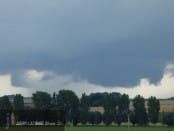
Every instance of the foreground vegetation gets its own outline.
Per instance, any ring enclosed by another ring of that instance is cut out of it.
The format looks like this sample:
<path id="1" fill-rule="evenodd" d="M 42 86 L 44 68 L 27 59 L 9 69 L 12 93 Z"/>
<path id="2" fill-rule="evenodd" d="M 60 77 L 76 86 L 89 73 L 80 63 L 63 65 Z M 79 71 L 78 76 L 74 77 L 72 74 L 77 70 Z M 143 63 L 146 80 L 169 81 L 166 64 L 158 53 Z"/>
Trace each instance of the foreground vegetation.
<path id="1" fill-rule="evenodd" d="M 21 127 L 9 128 L 8 131 L 126 131 L 128 130 L 127 127 L 111 127 L 113 126 L 108 127 L 102 126 L 104 127 L 100 126 L 102 127 L 92 126 L 94 127 L 68 127 L 64 128 L 52 127 L 33 127 L 27 128 Z M 174 129 L 174 128 L 162 127 L 130 127 L 130 131 L 173 131 Z M 0 128 L 1 131 L 5 131 L 7 129 L 3 128 Z"/>
<path id="2" fill-rule="evenodd" d="M 129 129 L 126 127 L 66 127 L 66 131 L 126 131 Z M 173 131 L 174 129 L 174 128 L 160 127 L 130 127 L 130 131 Z"/>
<path id="3" fill-rule="evenodd" d="M 1 127 L 0 130 L 1 131 L 65 131 L 65 128 L 61 127 L 12 127 L 7 130 L 5 127 Z"/>

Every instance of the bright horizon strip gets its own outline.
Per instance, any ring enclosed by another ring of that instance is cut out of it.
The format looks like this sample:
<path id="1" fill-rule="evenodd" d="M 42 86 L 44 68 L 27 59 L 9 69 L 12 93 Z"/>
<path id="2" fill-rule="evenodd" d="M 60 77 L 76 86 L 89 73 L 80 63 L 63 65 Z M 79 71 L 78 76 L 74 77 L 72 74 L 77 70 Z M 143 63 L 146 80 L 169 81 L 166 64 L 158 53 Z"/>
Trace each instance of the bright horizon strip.
<path id="1" fill-rule="evenodd" d="M 141 95 L 146 98 L 151 97 L 149 96 L 154 96 L 161 99 L 166 99 L 172 97 L 173 97 L 174 87 L 174 64 L 169 64 L 165 66 L 164 72 L 162 78 L 156 84 L 152 83 L 146 78 L 144 78 L 140 79 L 138 84 L 134 86 L 126 87 L 117 86 L 109 87 L 93 84 L 86 80 L 82 80 L 74 81 L 73 76 L 71 75 L 66 75 L 62 76 L 49 71 L 39 71 L 32 69 L 33 70 L 28 70 L 24 73 L 22 77 L 24 78 L 23 80 L 25 84 L 26 85 L 20 87 L 12 85 L 12 78 L 11 74 L 8 74 L 0 75 L 0 96 L 20 93 L 24 96 L 29 97 L 33 95 L 31 94 L 37 91 L 45 91 L 49 93 L 57 92 L 62 89 L 64 89 L 73 90 L 80 98 L 82 93 L 86 93 L 88 96 L 90 93 L 101 92 L 118 92 L 122 94 L 124 93 L 129 95 L 130 98 L 134 98 L 135 96 L 140 94 Z M 52 77 L 48 80 L 43 80 L 42 78 L 48 75 Z"/>

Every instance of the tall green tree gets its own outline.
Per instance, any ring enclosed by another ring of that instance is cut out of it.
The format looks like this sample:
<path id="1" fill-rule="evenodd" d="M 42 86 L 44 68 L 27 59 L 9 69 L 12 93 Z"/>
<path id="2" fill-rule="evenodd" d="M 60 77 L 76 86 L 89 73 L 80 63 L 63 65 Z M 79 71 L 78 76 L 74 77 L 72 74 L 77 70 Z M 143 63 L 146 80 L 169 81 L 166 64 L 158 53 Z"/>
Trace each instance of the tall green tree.
<path id="1" fill-rule="evenodd" d="M 21 110 L 24 110 L 24 100 L 22 95 L 20 94 L 16 94 L 13 101 L 13 107 L 15 118 L 15 123 L 18 119 L 22 119 L 23 116 L 24 118 L 24 116 Z"/>
<path id="2" fill-rule="evenodd" d="M 0 125 L 4 126 L 6 123 L 7 112 L 8 113 L 10 113 L 8 112 L 12 110 L 12 106 L 9 100 L 8 96 L 3 96 L 1 97 L 0 98 Z"/>
<path id="3" fill-rule="evenodd" d="M 112 94 L 106 94 L 104 101 L 104 107 L 103 122 L 107 125 L 109 125 L 113 122 L 115 113 L 116 113 L 116 110 L 114 98 Z"/>
<path id="4" fill-rule="evenodd" d="M 129 96 L 127 94 L 123 94 L 122 96 L 121 94 L 118 104 L 118 109 L 116 115 L 116 120 L 119 126 L 121 123 L 122 122 L 127 122 L 128 118 L 127 120 L 128 116 L 129 110 L 129 104 L 130 100 L 129 102 Z"/>
<path id="5" fill-rule="evenodd" d="M 22 95 L 20 94 L 16 94 L 13 101 L 13 109 L 16 110 L 23 110 L 24 108 L 24 100 Z"/>
<path id="6" fill-rule="evenodd" d="M 58 109 L 59 108 L 65 110 L 66 118 L 66 120 L 71 121 L 75 126 L 78 123 L 79 119 L 79 100 L 75 93 L 73 91 L 69 90 L 60 90 L 57 96 Z"/>
<path id="7" fill-rule="evenodd" d="M 124 95 L 121 95 L 119 100 L 118 109 L 121 113 L 122 112 L 128 113 L 129 109 L 129 105 L 130 101 L 129 100 L 129 96 L 126 94 L 122 94 Z"/>
<path id="8" fill-rule="evenodd" d="M 147 125 L 148 121 L 148 119 L 145 107 L 145 100 L 142 96 L 138 95 L 133 99 L 134 112 L 135 114 L 136 123 L 138 123 L 140 125 Z"/>
<path id="9" fill-rule="evenodd" d="M 2 96 L 0 99 L 0 110 L 12 110 L 12 106 L 10 101 L 9 100 L 8 96 Z"/>
<path id="10" fill-rule="evenodd" d="M 160 105 L 159 100 L 155 97 L 150 97 L 148 100 L 148 105 L 147 103 L 148 107 L 148 115 L 150 122 L 155 123 L 159 122 L 158 121 L 159 115 Z"/>
<path id="11" fill-rule="evenodd" d="M 51 95 L 46 92 L 38 91 L 32 95 L 32 99 L 34 106 L 35 109 L 40 110 L 45 110 L 50 108 L 51 104 Z"/>
<path id="12" fill-rule="evenodd" d="M 80 101 L 80 106 L 81 110 L 83 110 L 88 112 L 89 108 L 89 102 L 88 98 L 85 93 L 83 93 L 81 98 Z"/>
<path id="13" fill-rule="evenodd" d="M 52 96 L 51 103 L 51 108 L 53 109 L 57 109 L 57 102 L 56 93 L 54 92 Z"/>
<path id="14" fill-rule="evenodd" d="M 105 98 L 104 99 L 104 111 L 107 112 L 114 112 L 115 110 L 115 103 L 114 98 L 112 94 L 106 94 Z"/>
<path id="15" fill-rule="evenodd" d="M 81 98 L 80 101 L 80 121 L 84 126 L 86 124 L 88 120 L 89 110 L 89 102 L 88 98 L 85 93 L 83 93 Z"/>

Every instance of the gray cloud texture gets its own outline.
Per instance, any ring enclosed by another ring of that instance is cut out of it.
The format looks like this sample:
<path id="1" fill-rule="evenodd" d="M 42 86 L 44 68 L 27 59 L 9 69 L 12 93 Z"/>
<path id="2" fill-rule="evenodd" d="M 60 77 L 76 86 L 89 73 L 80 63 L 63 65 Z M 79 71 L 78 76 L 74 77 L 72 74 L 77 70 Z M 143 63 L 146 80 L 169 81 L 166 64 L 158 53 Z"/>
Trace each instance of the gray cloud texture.
<path id="1" fill-rule="evenodd" d="M 163 74 L 163 70 L 166 64 L 174 61 L 174 54 L 173 50 L 174 46 L 174 40 L 173 36 L 174 32 L 174 7 L 173 9 L 174 1 L 172 0 L 149 0 L 151 1 L 143 0 L 111 0 L 107 1 L 103 0 L 71 0 L 63 1 L 53 0 L 49 1 L 43 0 L 21 0 L 11 1 L 8 0 L 0 2 L 0 73 L 10 73 L 14 76 L 12 82 L 16 85 L 22 85 L 21 79 L 17 78 L 23 70 L 31 69 L 42 70 L 50 70 L 58 74 L 72 74 L 93 83 L 106 86 L 120 85 L 132 85 L 137 83 L 140 79 L 145 77 L 150 79 L 150 81 L 155 82 L 159 81 Z"/>
<path id="2" fill-rule="evenodd" d="M 173 97 L 174 85 L 174 64 L 171 63 L 167 65 L 166 66 L 164 70 L 163 75 L 160 80 L 156 83 L 154 83 L 150 82 L 148 78 L 141 78 L 137 84 L 133 86 L 121 86 L 110 86 L 112 87 L 98 85 L 93 83 L 88 82 L 90 81 L 80 79 L 76 80 L 73 75 L 62 75 L 56 74 L 50 71 L 38 71 L 33 69 L 31 70 L 26 70 L 25 72 L 21 73 L 21 79 L 22 81 L 21 86 L 17 86 L 13 85 L 12 80 L 11 82 L 12 78 L 11 74 L 8 74 L 0 75 L 0 96 L 4 95 L 5 94 L 11 94 L 20 93 L 25 96 L 30 96 L 35 92 L 39 90 L 48 92 L 50 93 L 57 92 L 62 89 L 68 89 L 73 90 L 80 98 L 82 94 L 82 93 L 91 94 L 89 93 L 100 92 L 117 92 L 129 94 L 130 98 L 134 98 L 138 93 L 146 98 L 148 98 L 151 96 L 155 96 L 158 98 L 168 98 Z"/>

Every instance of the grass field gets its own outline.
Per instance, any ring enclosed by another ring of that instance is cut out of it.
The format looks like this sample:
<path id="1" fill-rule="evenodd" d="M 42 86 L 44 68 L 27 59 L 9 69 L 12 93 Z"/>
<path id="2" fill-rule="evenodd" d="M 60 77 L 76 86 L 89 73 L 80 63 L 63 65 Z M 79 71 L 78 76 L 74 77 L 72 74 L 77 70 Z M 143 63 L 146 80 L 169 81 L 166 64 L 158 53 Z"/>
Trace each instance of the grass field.
<path id="1" fill-rule="evenodd" d="M 127 127 L 66 127 L 66 131 L 128 131 Z M 174 131 L 174 128 L 162 127 L 130 127 L 130 131 Z"/>
<path id="2" fill-rule="evenodd" d="M 26 128 L 22 127 L 12 127 L 7 130 L 5 129 L 7 128 L 0 128 L 0 131 L 61 131 L 65 131 L 65 128 L 63 127 L 24 127 Z"/>
<path id="3" fill-rule="evenodd" d="M 68 127 L 64 128 L 50 127 L 35 127 L 25 128 L 20 127 L 16 128 L 9 128 L 8 131 L 128 131 L 127 127 Z M 173 128 L 165 127 L 130 127 L 130 131 L 174 131 L 174 126 Z M 0 131 L 4 131 L 7 129 L 3 128 L 0 128 Z"/>

